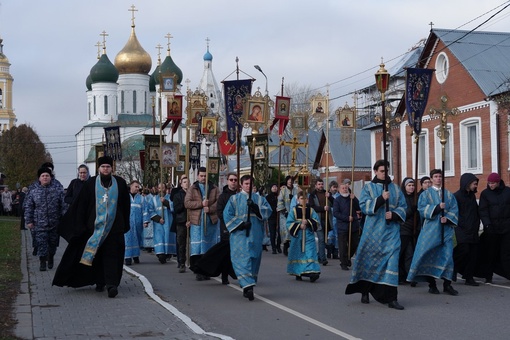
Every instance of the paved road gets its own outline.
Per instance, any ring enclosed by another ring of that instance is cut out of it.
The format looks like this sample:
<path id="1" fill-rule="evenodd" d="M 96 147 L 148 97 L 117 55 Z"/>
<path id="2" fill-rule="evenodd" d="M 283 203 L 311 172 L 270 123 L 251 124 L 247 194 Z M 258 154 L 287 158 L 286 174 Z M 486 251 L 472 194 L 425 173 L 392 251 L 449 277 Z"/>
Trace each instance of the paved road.
<path id="1" fill-rule="evenodd" d="M 463 285 L 462 279 L 453 285 L 461 294 L 456 297 L 443 294 L 430 295 L 424 283 L 415 288 L 408 286 L 399 287 L 399 302 L 407 308 L 403 311 L 396 311 L 374 301 L 367 305 L 361 305 L 359 295 L 346 296 L 344 292 L 350 273 L 340 269 L 337 260 L 324 267 L 320 279 L 313 284 L 305 279 L 299 283 L 285 273 L 286 257 L 264 252 L 258 285 L 255 289 L 256 299 L 251 302 L 244 298 L 235 280 L 228 287 L 215 280 L 198 282 L 190 271 L 180 274 L 174 261 L 161 265 L 153 254 L 142 253 L 141 264 L 126 267 L 118 297 L 109 300 L 105 294 L 96 293 L 92 287 L 77 289 L 50 287 L 54 271 L 39 272 L 37 259 L 30 254 L 28 232 L 22 232 L 26 273 L 19 299 L 17 336 L 28 339 L 59 339 L 63 338 L 86 339 L 96 338 L 199 339 L 215 338 L 256 339 L 284 338 L 333 339 L 339 338 L 352 339 L 437 339 L 478 338 L 507 339 L 510 329 L 507 319 L 509 309 L 510 281 L 496 276 L 493 284 L 470 287 Z M 60 245 L 57 261 L 64 248 Z"/>

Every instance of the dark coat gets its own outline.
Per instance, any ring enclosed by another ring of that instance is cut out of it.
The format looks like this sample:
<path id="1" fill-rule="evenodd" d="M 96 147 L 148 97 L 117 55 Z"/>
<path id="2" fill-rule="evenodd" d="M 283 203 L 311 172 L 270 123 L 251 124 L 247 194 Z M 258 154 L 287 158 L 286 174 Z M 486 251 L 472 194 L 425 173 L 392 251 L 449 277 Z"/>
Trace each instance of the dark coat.
<path id="1" fill-rule="evenodd" d="M 505 186 L 505 183 L 501 180 L 498 187 L 494 190 L 491 190 L 488 185 L 486 189 L 483 190 L 480 197 L 479 206 L 480 217 L 482 221 L 485 231 L 495 234 L 505 234 L 510 232 L 510 188 Z"/>
<path id="2" fill-rule="evenodd" d="M 274 193 L 271 191 L 265 197 L 272 209 L 272 213 L 268 219 L 268 223 L 272 225 L 276 225 L 277 221 L 277 215 L 278 193 Z"/>
<path id="3" fill-rule="evenodd" d="M 118 285 L 121 279 L 125 248 L 124 235 L 130 228 L 130 202 L 129 191 L 126 181 L 120 177 L 114 175 L 118 186 L 117 212 L 111 230 L 96 254 L 92 266 L 86 266 L 79 263 L 87 241 L 93 233 L 96 214 L 95 188 L 96 176 L 87 180 L 75 201 L 71 205 L 66 214 L 62 219 L 58 229 L 60 234 L 69 242 L 57 270 L 52 284 L 59 286 L 79 287 L 96 284 Z M 105 258 L 110 259 L 105 262 Z"/>
<path id="4" fill-rule="evenodd" d="M 319 193 L 317 190 L 313 190 L 309 196 L 309 205 L 316 211 L 319 216 L 321 221 L 321 225 L 324 230 L 325 227 L 326 211 L 324 208 L 326 204 L 321 204 L 319 199 L 319 195 L 323 195 L 325 196 L 326 192 L 325 190 Z M 332 215 L 330 210 L 328 213 L 328 230 L 331 230 L 332 220 Z M 333 207 L 334 201 L 333 197 L 331 195 L 327 198 L 325 197 L 325 203 L 327 199 L 329 202 L 327 206 Z"/>
<path id="5" fill-rule="evenodd" d="M 478 204 L 476 198 L 476 191 L 469 191 L 465 190 L 475 181 L 478 182 L 478 178 L 472 173 L 463 173 L 460 179 L 460 187 L 458 191 L 454 193 L 459 209 L 458 224 L 455 231 L 457 243 L 479 243 L 479 238 L 480 218 Z"/>
<path id="6" fill-rule="evenodd" d="M 219 196 L 217 201 L 216 208 L 217 214 L 220 221 L 220 235 L 222 240 L 229 240 L 229 233 L 226 227 L 226 225 L 223 216 L 223 212 L 231 196 L 235 195 L 238 191 L 233 191 L 228 188 L 228 185 L 224 185 L 222 193 Z"/>
<path id="7" fill-rule="evenodd" d="M 409 177 L 403 179 L 401 186 L 401 190 L 406 200 L 407 207 L 406 210 L 406 217 L 405 221 L 400 223 L 400 235 L 405 236 L 413 236 L 418 233 L 421 225 L 420 220 L 418 215 L 416 221 L 417 227 L 414 226 L 415 220 L 415 215 L 417 211 L 417 205 L 415 201 L 414 191 L 411 195 L 407 194 L 404 184 Z"/>
<path id="8" fill-rule="evenodd" d="M 185 198 L 186 194 L 186 190 L 185 192 L 180 186 L 174 191 L 172 191 L 171 199 L 173 203 L 174 213 L 174 220 L 175 224 L 180 224 L 180 225 L 184 224 L 187 220 L 187 210 L 184 205 Z"/>
<path id="9" fill-rule="evenodd" d="M 360 226 L 358 217 L 356 212 L 361 210 L 358 198 L 354 197 L 352 201 L 352 214 L 351 211 L 351 202 L 350 195 L 344 198 L 341 194 L 334 199 L 333 208 L 333 214 L 336 219 L 336 226 L 338 233 L 345 233 L 349 232 L 349 224 L 351 224 L 351 232 L 358 232 Z M 352 223 L 349 223 L 349 216 L 353 217 Z"/>
<path id="10" fill-rule="evenodd" d="M 74 178 L 70 183 L 67 189 L 66 194 L 64 199 L 66 204 L 71 204 L 73 201 L 79 194 L 83 186 L 86 181 L 83 181 L 78 178 Z"/>

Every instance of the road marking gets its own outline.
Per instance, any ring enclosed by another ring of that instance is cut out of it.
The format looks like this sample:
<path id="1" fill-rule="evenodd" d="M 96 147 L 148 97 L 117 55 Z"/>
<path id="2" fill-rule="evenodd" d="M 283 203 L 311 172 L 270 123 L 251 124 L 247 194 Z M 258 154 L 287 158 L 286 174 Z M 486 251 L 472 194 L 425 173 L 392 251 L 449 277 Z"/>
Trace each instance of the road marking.
<path id="1" fill-rule="evenodd" d="M 314 325 L 330 332 L 334 334 L 350 340 L 360 340 L 360 338 L 355 337 L 349 334 L 332 327 L 312 318 L 305 315 L 292 309 L 256 294 L 254 294 L 256 298 L 279 309 L 295 316 Z M 243 291 L 240 287 L 229 284 L 229 286 L 241 292 Z M 219 278 L 212 278 L 219 282 L 220 282 Z"/>
<path id="2" fill-rule="evenodd" d="M 197 334 L 201 334 L 210 336 L 218 338 L 224 340 L 234 340 L 233 338 L 225 335 L 215 333 L 207 332 L 204 330 L 189 317 L 181 312 L 176 308 L 172 305 L 162 300 L 159 296 L 154 293 L 153 288 L 150 282 L 146 277 L 132 269 L 130 267 L 124 266 L 124 270 L 131 274 L 139 279 L 144 287 L 145 291 L 152 299 L 174 315 L 187 325 L 191 330 Z"/>

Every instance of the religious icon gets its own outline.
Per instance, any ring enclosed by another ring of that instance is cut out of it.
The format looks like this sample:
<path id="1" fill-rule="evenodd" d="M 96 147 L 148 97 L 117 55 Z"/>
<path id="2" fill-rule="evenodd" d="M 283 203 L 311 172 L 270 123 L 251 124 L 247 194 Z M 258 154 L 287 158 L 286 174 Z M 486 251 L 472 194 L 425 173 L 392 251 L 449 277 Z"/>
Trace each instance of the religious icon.
<path id="1" fill-rule="evenodd" d="M 256 146 L 255 149 L 255 154 L 254 159 L 263 159 L 265 158 L 264 147 L 262 146 Z"/>
<path id="2" fill-rule="evenodd" d="M 248 122 L 259 123 L 264 122 L 264 110 L 265 106 L 264 102 L 253 101 L 249 101 L 248 110 L 247 120 Z"/>
<path id="3" fill-rule="evenodd" d="M 324 108 L 322 106 L 322 102 L 318 102 L 316 107 L 315 109 L 315 113 L 324 113 Z"/>
<path id="4" fill-rule="evenodd" d="M 276 98 L 276 102 L 275 109 L 276 110 L 275 115 L 276 118 L 286 118 L 289 116 L 290 104 L 290 98 L 277 96 Z"/>
<path id="5" fill-rule="evenodd" d="M 202 119 L 201 134 L 205 135 L 210 134 L 208 135 L 212 135 L 216 134 L 216 122 L 215 118 L 207 118 L 205 117 Z"/>
<path id="6" fill-rule="evenodd" d="M 173 75 L 165 75 L 161 76 L 161 83 L 162 91 L 169 92 L 175 92 L 175 76 Z"/>
<path id="7" fill-rule="evenodd" d="M 149 152 L 150 158 L 148 158 L 152 161 L 153 160 L 158 160 L 160 159 L 159 154 L 159 148 L 157 147 L 151 147 Z"/>
<path id="8" fill-rule="evenodd" d="M 243 103 L 241 95 L 236 95 L 235 98 L 235 102 L 233 108 L 233 113 L 236 114 L 242 114 L 243 110 Z"/>
<path id="9" fill-rule="evenodd" d="M 218 165 L 219 159 L 209 159 L 209 173 L 214 174 L 218 174 Z"/>
<path id="10" fill-rule="evenodd" d="M 175 96 L 172 98 L 168 98 L 167 111 L 167 118 L 168 118 L 182 117 L 182 96 Z"/>
<path id="11" fill-rule="evenodd" d="M 297 129 L 305 129 L 305 117 L 300 116 L 296 116 L 292 118 L 292 128 Z"/>
<path id="12" fill-rule="evenodd" d="M 166 143 L 162 145 L 162 166 L 167 167 L 177 167 L 178 165 L 178 154 L 179 144 L 177 143 Z"/>

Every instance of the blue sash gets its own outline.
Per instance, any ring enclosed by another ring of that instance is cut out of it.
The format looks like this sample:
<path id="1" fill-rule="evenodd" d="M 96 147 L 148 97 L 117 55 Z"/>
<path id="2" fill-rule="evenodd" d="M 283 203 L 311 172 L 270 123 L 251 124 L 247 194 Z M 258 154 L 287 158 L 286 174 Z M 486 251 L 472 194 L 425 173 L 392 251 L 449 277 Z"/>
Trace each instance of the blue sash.
<path id="1" fill-rule="evenodd" d="M 97 250 L 101 245 L 108 235 L 112 227 L 116 215 L 118 196 L 118 185 L 113 175 L 112 178 L 112 186 L 108 189 L 104 188 L 101 184 L 100 176 L 97 176 L 95 186 L 96 218 L 94 224 L 94 233 L 88 240 L 81 258 L 80 263 L 88 266 L 92 266 L 92 263 Z"/>

